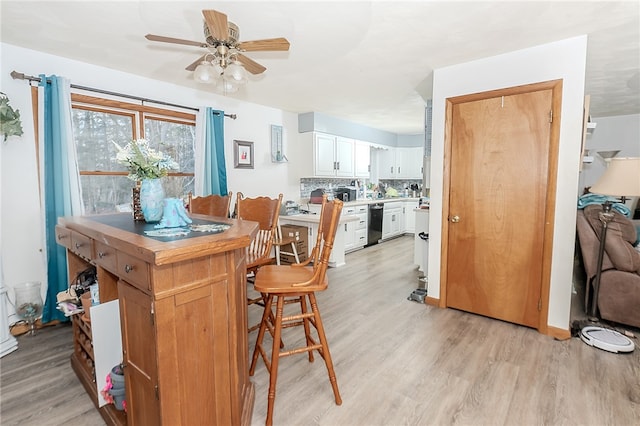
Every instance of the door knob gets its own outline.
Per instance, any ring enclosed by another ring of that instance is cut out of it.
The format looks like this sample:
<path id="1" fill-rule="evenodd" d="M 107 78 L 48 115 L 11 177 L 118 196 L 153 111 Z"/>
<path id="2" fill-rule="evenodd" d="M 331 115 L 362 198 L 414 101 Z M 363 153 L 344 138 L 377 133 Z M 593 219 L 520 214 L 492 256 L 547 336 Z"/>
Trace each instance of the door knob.
<path id="1" fill-rule="evenodd" d="M 456 215 L 455 215 L 451 217 L 451 222 L 456 223 L 458 223 L 460 221 L 460 217 Z"/>

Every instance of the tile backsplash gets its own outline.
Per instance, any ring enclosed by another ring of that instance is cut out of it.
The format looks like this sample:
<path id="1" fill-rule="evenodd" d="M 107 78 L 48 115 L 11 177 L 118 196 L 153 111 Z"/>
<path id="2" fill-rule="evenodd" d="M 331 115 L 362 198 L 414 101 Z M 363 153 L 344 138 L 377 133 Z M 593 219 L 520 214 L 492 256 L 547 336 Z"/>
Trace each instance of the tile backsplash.
<path id="1" fill-rule="evenodd" d="M 355 183 L 354 179 L 346 178 L 347 179 L 333 178 L 300 178 L 300 200 L 308 200 L 312 191 L 319 188 L 325 189 L 326 192 L 333 193 L 334 190 L 339 187 L 350 186 Z M 393 179 L 389 180 L 379 180 L 386 188 L 392 187 L 400 192 L 406 188 L 410 188 L 411 185 L 417 185 L 422 186 L 422 179 L 409 179 L 405 180 L 397 179 Z M 361 185 L 366 185 L 370 183 L 369 179 L 357 179 Z"/>

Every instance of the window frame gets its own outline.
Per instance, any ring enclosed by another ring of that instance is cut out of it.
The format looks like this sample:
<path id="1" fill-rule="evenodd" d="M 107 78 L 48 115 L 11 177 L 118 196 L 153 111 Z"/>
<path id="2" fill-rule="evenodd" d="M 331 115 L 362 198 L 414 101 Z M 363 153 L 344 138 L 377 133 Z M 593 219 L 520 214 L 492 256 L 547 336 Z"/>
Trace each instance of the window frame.
<path id="1" fill-rule="evenodd" d="M 165 108 L 154 107 L 142 104 L 138 104 L 111 99 L 96 97 L 78 93 L 71 93 L 71 99 L 72 109 L 76 108 L 84 110 L 105 113 L 116 114 L 132 117 L 132 128 L 133 132 L 132 139 L 143 138 L 145 130 L 144 123 L 145 119 L 150 119 L 178 124 L 189 125 L 195 126 L 196 120 L 196 114 Z M 81 176 L 97 175 L 116 176 L 125 176 L 129 173 L 125 171 L 96 171 L 79 171 Z M 169 172 L 168 176 L 177 177 L 195 177 L 195 169 L 194 172 Z"/>

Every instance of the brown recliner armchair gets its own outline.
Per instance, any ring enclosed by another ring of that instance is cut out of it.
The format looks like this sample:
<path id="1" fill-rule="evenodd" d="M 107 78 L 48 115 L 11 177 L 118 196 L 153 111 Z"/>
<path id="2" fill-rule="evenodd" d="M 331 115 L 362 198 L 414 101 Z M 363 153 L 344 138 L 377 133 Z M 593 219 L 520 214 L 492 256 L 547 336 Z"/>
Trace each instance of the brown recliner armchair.
<path id="1" fill-rule="evenodd" d="M 614 211 L 614 218 L 608 225 L 598 299 L 598 306 L 600 317 L 605 320 L 636 327 L 640 327 L 640 253 L 633 246 L 637 238 L 637 232 L 633 223 L 622 215 Z M 586 274 L 586 300 L 593 292 L 593 285 L 597 272 L 597 262 L 602 226 L 598 216 L 603 207 L 599 205 L 589 205 L 577 212 L 577 232 L 584 266 Z"/>

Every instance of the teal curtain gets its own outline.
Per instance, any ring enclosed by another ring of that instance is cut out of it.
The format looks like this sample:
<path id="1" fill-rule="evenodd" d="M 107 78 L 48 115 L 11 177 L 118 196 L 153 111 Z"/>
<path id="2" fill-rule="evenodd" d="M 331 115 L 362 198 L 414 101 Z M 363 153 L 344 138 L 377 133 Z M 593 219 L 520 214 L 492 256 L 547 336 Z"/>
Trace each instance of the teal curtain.
<path id="1" fill-rule="evenodd" d="M 68 320 L 57 308 L 57 293 L 67 289 L 69 282 L 66 263 L 66 250 L 56 242 L 55 228 L 58 217 L 83 214 L 76 152 L 73 137 L 70 86 L 69 81 L 62 77 L 40 75 L 40 102 L 44 107 L 40 109 L 40 131 L 41 173 L 44 203 L 44 225 L 47 261 L 47 290 L 41 322 L 45 323 L 55 320 Z"/>
<path id="2" fill-rule="evenodd" d="M 224 195 L 228 194 L 224 145 L 224 112 L 207 107 L 201 108 L 196 120 L 197 134 L 196 162 L 195 181 L 195 191 L 197 196 L 204 196 L 213 194 Z"/>

